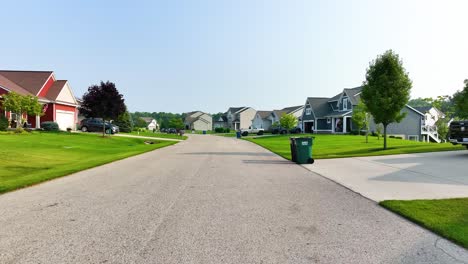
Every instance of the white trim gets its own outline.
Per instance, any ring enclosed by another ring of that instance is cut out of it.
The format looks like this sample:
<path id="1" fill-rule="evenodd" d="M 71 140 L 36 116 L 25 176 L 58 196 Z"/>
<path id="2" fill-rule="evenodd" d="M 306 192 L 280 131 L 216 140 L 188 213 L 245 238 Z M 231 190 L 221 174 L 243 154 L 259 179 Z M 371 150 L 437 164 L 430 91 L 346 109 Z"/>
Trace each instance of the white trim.
<path id="1" fill-rule="evenodd" d="M 53 71 L 46 80 L 46 81 L 41 88 L 37 93 L 35 96 L 38 96 L 41 92 L 49 80 L 51 76 L 52 76 L 54 83 L 55 81 L 55 77 L 52 75 L 54 75 Z"/>
<path id="2" fill-rule="evenodd" d="M 411 140 L 410 137 L 415 137 L 417 142 L 418 140 L 419 142 L 419 135 L 409 135 L 407 136 L 408 140 Z"/>
<path id="3" fill-rule="evenodd" d="M 343 101 L 343 111 L 347 111 L 348 109 L 348 97 L 342 99 Z"/>

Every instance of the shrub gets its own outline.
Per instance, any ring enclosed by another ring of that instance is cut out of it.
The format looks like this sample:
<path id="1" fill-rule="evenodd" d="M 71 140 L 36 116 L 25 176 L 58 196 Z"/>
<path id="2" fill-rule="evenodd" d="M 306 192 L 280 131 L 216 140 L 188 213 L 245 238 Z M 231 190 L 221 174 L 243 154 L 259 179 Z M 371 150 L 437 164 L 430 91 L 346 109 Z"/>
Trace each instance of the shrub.
<path id="1" fill-rule="evenodd" d="M 226 133 L 230 133 L 230 128 L 227 128 L 223 131 Z"/>
<path id="2" fill-rule="evenodd" d="M 41 127 L 46 131 L 59 131 L 59 127 L 57 123 L 56 122 L 46 121 L 41 123 Z"/>
<path id="3" fill-rule="evenodd" d="M 400 136 L 396 136 L 395 139 L 402 139 L 404 138 Z"/>
<path id="4" fill-rule="evenodd" d="M 395 136 L 391 135 L 390 134 L 389 138 L 395 138 Z"/>
<path id="5" fill-rule="evenodd" d="M 216 127 L 215 130 L 216 133 L 223 133 L 224 132 L 224 128 L 222 127 Z"/>
<path id="6" fill-rule="evenodd" d="M 21 127 L 17 127 L 14 131 L 16 134 L 20 134 L 25 132 L 24 128 Z"/>
<path id="7" fill-rule="evenodd" d="M 350 134 L 353 135 L 359 135 L 360 134 L 359 131 L 355 130 L 350 131 Z"/>
<path id="8" fill-rule="evenodd" d="M 0 131 L 6 131 L 6 128 L 7 130 L 9 123 L 8 125 L 8 121 L 6 117 L 1 114 L 0 115 Z"/>

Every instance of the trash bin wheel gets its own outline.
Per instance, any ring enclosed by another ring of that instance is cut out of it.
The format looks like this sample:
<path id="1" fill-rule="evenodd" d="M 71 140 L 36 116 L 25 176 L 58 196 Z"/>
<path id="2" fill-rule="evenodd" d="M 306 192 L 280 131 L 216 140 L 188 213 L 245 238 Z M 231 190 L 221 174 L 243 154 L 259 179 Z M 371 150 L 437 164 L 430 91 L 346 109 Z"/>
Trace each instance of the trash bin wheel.
<path id="1" fill-rule="evenodd" d="M 309 164 L 313 164 L 314 163 L 314 159 L 313 158 L 309 158 L 308 161 Z"/>
<path id="2" fill-rule="evenodd" d="M 242 132 L 242 136 L 248 136 L 248 132 L 247 131 L 243 131 L 245 132 Z"/>

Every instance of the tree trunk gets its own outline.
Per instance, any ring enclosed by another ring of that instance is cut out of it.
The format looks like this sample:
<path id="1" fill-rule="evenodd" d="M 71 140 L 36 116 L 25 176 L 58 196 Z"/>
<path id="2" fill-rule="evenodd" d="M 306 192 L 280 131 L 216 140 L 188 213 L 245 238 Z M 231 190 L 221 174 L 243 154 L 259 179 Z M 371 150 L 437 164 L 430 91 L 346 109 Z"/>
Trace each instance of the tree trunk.
<path id="1" fill-rule="evenodd" d="M 387 124 L 383 124 L 384 128 L 384 136 L 383 134 L 384 138 L 384 150 L 388 149 L 387 148 Z"/>

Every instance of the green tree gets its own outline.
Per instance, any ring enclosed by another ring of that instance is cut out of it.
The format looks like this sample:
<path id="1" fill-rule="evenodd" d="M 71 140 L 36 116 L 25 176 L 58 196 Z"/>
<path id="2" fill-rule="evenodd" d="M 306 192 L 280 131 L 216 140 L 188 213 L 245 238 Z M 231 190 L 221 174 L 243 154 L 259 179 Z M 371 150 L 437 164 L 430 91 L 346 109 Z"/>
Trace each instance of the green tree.
<path id="1" fill-rule="evenodd" d="M 147 124 L 145 120 L 140 117 L 136 117 L 138 118 L 134 119 L 134 126 L 138 128 L 146 128 L 147 126 Z"/>
<path id="2" fill-rule="evenodd" d="M 413 107 L 423 107 L 432 106 L 433 100 L 432 98 L 415 98 L 417 99 L 413 99 L 409 100 L 408 105 L 412 106 Z"/>
<path id="3" fill-rule="evenodd" d="M 366 79 L 363 84 L 363 88 L 361 97 L 369 112 L 373 117 L 376 124 L 382 123 L 384 132 L 384 149 L 387 149 L 387 129 L 388 125 L 394 122 L 400 122 L 406 115 L 401 112 L 409 100 L 412 83 L 398 55 L 390 50 L 379 56 L 371 62 L 366 74 Z"/>
<path id="4" fill-rule="evenodd" d="M 182 118 L 177 118 L 176 117 L 172 118 L 169 122 L 169 126 L 170 128 L 174 128 L 178 130 L 183 129 L 184 129 L 185 126 L 183 122 Z"/>
<path id="5" fill-rule="evenodd" d="M 465 86 L 462 91 L 458 91 L 454 94 L 453 98 L 455 106 L 456 115 L 461 119 L 468 119 L 468 79 L 464 81 Z"/>
<path id="6" fill-rule="evenodd" d="M 119 130 L 122 132 L 130 133 L 133 129 L 133 124 L 130 118 L 132 118 L 131 117 L 128 111 L 126 111 L 118 117 L 114 122 L 118 127 L 119 125 Z"/>
<path id="7" fill-rule="evenodd" d="M 114 83 L 109 81 L 105 82 L 105 83 L 101 81 L 100 85 L 93 85 L 89 87 L 87 92 L 83 96 L 83 100 L 80 108 L 80 112 L 85 116 L 89 118 L 92 117 L 97 118 L 95 117 L 102 118 L 104 121 L 109 120 L 115 120 L 122 114 L 126 111 L 126 104 L 125 106 L 123 95 L 119 93 Z M 103 136 L 105 136 L 105 122 L 103 122 Z"/>
<path id="8" fill-rule="evenodd" d="M 363 101 L 360 101 L 357 106 L 356 105 L 353 109 L 352 122 L 357 126 L 359 135 L 361 129 L 365 129 L 366 131 L 366 143 L 368 143 L 368 134 L 370 127 L 369 128 L 370 120 L 370 116 Z"/>
<path id="9" fill-rule="evenodd" d="M 287 129 L 288 132 L 292 129 L 296 127 L 298 122 L 298 119 L 292 114 L 284 114 L 280 119 L 280 124 L 283 128 Z"/>
<path id="10" fill-rule="evenodd" d="M 23 96 L 14 92 L 11 92 L 3 95 L 3 107 L 6 111 L 10 111 L 16 114 L 16 121 L 18 125 L 22 124 L 22 114 L 31 115 L 43 115 L 42 109 L 42 105 L 38 102 L 38 98 L 34 96 L 27 95 Z"/>
<path id="11" fill-rule="evenodd" d="M 436 124 L 438 134 L 440 139 L 444 139 L 444 141 L 447 137 L 448 132 L 449 128 L 447 124 L 449 120 L 446 118 L 440 118 L 436 121 L 435 126 Z"/>

